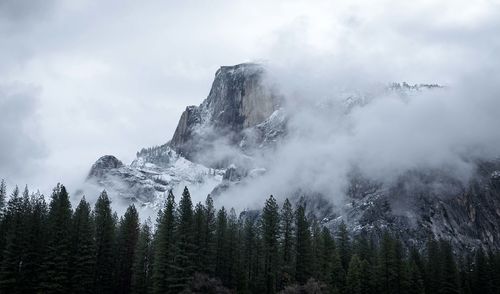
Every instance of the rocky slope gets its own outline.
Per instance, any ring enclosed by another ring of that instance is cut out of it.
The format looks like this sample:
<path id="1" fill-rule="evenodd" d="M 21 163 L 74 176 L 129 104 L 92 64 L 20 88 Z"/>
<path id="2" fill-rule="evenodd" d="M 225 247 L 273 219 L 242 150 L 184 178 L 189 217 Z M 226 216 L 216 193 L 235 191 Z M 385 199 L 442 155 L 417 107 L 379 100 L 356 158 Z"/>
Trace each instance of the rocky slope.
<path id="1" fill-rule="evenodd" d="M 477 173 L 470 181 L 464 183 L 448 176 L 447 172 L 442 170 L 410 171 L 400 176 L 396 182 L 390 185 L 385 185 L 366 181 L 352 180 L 348 200 L 340 210 L 329 214 L 323 214 L 323 223 L 331 227 L 336 227 L 344 220 L 352 232 L 357 234 L 368 233 L 381 236 L 383 230 L 387 229 L 399 236 L 408 244 L 420 248 L 428 237 L 442 238 L 451 241 L 457 250 L 467 250 L 481 247 L 485 249 L 500 248 L 500 160 L 477 163 Z"/>
<path id="2" fill-rule="evenodd" d="M 278 92 L 265 82 L 265 69 L 259 64 L 242 64 L 234 66 L 224 66 L 218 70 L 208 97 L 198 106 L 189 106 L 182 114 L 172 139 L 164 145 L 141 150 L 131 165 L 125 165 L 113 156 L 103 156 L 92 166 L 87 181 L 107 189 L 111 195 L 150 206 L 158 206 L 169 189 L 180 190 L 185 184 L 194 193 L 219 195 L 242 182 L 250 182 L 267 171 L 256 164 L 254 157 L 273 149 L 278 143 L 286 139 L 288 122 L 286 108 Z M 457 249 L 478 248 L 500 248 L 500 162 L 496 160 L 476 163 L 476 175 L 467 183 L 451 178 L 445 170 L 415 170 L 405 172 L 395 183 L 375 183 L 355 173 L 351 174 L 344 201 L 333 206 L 326 196 L 309 190 L 295 191 L 289 197 L 297 201 L 300 196 L 306 196 L 310 212 L 325 225 L 335 227 L 342 221 L 346 222 L 353 233 L 369 233 L 378 235 L 386 228 L 399 235 L 409 244 L 419 245 L 430 236 L 451 240 Z M 413 85 L 395 83 L 388 86 L 384 91 L 391 91 L 404 96 L 441 87 L 437 85 Z M 347 112 L 370 101 L 370 94 L 346 93 L 343 97 L 343 111 Z M 324 109 L 324 105 L 317 106 Z"/>
<path id="3" fill-rule="evenodd" d="M 262 143 L 267 137 L 262 133 L 263 129 L 259 125 L 266 122 L 279 107 L 279 98 L 263 81 L 264 70 L 260 64 L 241 64 L 234 66 L 223 66 L 217 72 L 210 92 L 206 100 L 199 106 L 188 106 L 181 116 L 177 127 L 169 145 L 180 154 L 189 159 L 200 160 L 200 156 L 195 158 L 200 151 L 212 150 L 222 138 L 231 144 L 238 145 L 244 139 L 250 136 L 245 134 L 244 130 L 255 129 L 259 133 L 255 140 L 254 144 Z"/>

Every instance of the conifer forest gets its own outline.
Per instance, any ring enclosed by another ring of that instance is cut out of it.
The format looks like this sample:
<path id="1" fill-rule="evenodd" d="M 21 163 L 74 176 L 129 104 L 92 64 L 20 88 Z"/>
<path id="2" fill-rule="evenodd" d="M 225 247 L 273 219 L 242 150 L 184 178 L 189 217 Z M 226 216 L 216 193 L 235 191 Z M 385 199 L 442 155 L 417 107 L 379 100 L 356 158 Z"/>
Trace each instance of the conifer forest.
<path id="1" fill-rule="evenodd" d="M 418 247 L 404 244 L 395 236 L 381 230 L 377 236 L 360 233 L 352 236 L 342 222 L 333 232 L 308 214 L 307 203 L 303 199 L 294 204 L 287 200 L 280 204 L 272 195 L 265 202 L 262 211 L 246 211 L 239 213 L 229 208 L 216 208 L 210 195 L 204 203 L 193 203 L 188 188 L 177 198 L 170 192 L 155 221 L 141 220 L 133 203 L 121 217 L 112 211 L 111 202 L 104 190 L 92 208 L 84 197 L 74 209 L 65 186 L 59 184 L 55 187 L 48 203 L 42 195 L 15 187 L 9 193 L 3 181 L 0 188 L 0 250 L 0 293 L 239 293 L 330 293 L 353 294 L 398 293 L 433 294 L 464 293 L 500 293 L 500 254 L 479 249 L 468 252 L 455 252 L 447 240 L 436 240 L 429 238 L 425 245 Z"/>

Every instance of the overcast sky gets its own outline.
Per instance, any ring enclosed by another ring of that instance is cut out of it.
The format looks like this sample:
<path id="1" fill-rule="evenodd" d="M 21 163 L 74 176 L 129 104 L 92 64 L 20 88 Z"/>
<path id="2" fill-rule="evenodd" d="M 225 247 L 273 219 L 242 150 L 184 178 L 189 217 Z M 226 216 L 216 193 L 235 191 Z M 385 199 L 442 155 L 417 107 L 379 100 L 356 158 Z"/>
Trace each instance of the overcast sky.
<path id="1" fill-rule="evenodd" d="M 343 78 L 347 83 L 350 77 L 362 73 L 369 79 L 381 81 L 435 82 L 452 85 L 457 79 L 456 73 L 497 72 L 498 61 L 500 6 L 496 1 L 395 1 L 263 1 L 112 1 L 0 0 L 0 178 L 6 178 L 9 184 L 27 185 L 46 191 L 60 181 L 75 189 L 85 176 L 92 163 L 102 155 L 113 154 L 126 163 L 131 163 L 138 149 L 167 142 L 171 137 L 183 109 L 188 105 L 198 104 L 207 96 L 215 72 L 219 66 L 251 61 L 260 61 L 275 64 L 278 68 L 306 72 L 309 81 L 313 81 L 314 75 L 328 73 L 325 67 L 342 67 Z"/>

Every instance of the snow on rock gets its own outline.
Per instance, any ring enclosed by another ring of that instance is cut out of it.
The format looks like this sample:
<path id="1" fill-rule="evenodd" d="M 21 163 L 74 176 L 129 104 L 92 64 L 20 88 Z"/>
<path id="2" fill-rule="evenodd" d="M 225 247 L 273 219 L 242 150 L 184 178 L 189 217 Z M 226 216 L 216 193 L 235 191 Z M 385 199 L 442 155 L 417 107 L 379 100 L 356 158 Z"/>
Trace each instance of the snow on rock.
<path id="1" fill-rule="evenodd" d="M 200 164 L 194 163 L 179 155 L 167 145 L 146 149 L 138 152 L 137 157 L 130 165 L 116 164 L 111 164 L 115 162 L 107 157 L 100 158 L 93 167 L 89 175 L 88 181 L 106 189 L 111 196 L 117 196 L 121 199 L 127 199 L 131 201 L 156 207 L 161 204 L 169 190 L 179 191 L 188 185 L 192 193 L 203 193 L 203 198 L 214 189 L 217 185 L 221 183 L 225 170 L 208 168 Z"/>

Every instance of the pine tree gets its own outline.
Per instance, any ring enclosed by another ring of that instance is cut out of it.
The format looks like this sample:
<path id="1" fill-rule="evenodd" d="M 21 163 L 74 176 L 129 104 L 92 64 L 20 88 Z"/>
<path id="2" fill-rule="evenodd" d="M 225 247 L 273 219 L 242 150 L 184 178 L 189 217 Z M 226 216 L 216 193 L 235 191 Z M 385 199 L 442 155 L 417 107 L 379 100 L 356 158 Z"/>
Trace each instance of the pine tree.
<path id="1" fill-rule="evenodd" d="M 193 220 L 193 241 L 195 250 L 194 255 L 194 267 L 196 272 L 204 272 L 203 262 L 204 256 L 203 257 L 204 252 L 203 248 L 204 244 L 205 235 L 204 231 L 206 226 L 205 223 L 206 222 L 205 217 L 205 207 L 199 202 L 195 207 L 194 211 Z"/>
<path id="2" fill-rule="evenodd" d="M 280 219 L 280 227 L 281 231 L 280 246 L 280 254 L 281 258 L 280 262 L 281 266 L 280 281 L 280 288 L 283 288 L 293 283 L 295 274 L 294 271 L 294 215 L 291 203 L 288 199 L 285 199 L 283 206 L 281 210 Z"/>
<path id="3" fill-rule="evenodd" d="M 115 290 L 116 293 L 124 294 L 131 293 L 132 268 L 135 256 L 135 251 L 139 235 L 139 215 L 134 205 L 132 203 L 128 208 L 120 222 L 118 235 L 117 236 L 118 246 L 117 275 L 116 273 L 117 283 Z"/>
<path id="4" fill-rule="evenodd" d="M 153 283 L 153 292 L 158 294 L 171 293 L 169 287 L 167 280 L 173 273 L 172 269 L 175 251 L 175 236 L 174 236 L 176 228 L 175 201 L 172 191 L 169 191 L 165 205 L 165 207 L 159 212 L 157 222 L 158 227 L 157 228 L 154 240 Z"/>
<path id="5" fill-rule="evenodd" d="M 305 204 L 303 200 L 299 204 L 296 209 L 296 256 L 295 277 L 296 281 L 304 285 L 309 278 L 311 273 L 311 235 L 309 223 L 306 217 L 305 212 L 306 208 Z"/>
<path id="6" fill-rule="evenodd" d="M 95 243 L 96 255 L 94 275 L 94 292 L 100 294 L 113 293 L 113 283 L 114 279 L 113 275 L 115 266 L 115 256 L 114 252 L 115 238 L 115 225 L 116 221 L 110 207 L 111 203 L 105 190 L 103 191 L 97 199 L 94 210 L 95 230 Z"/>
<path id="7" fill-rule="evenodd" d="M 311 254 L 312 258 L 311 275 L 315 280 L 320 280 L 321 272 L 321 267 L 323 247 L 321 232 L 321 228 L 319 223 L 314 216 L 312 219 L 312 224 L 311 228 L 312 234 L 312 250 Z"/>
<path id="8" fill-rule="evenodd" d="M 360 293 L 363 294 L 369 294 L 373 292 L 373 284 L 374 284 L 372 280 L 373 274 L 372 268 L 370 264 L 366 259 L 362 259 L 361 261 L 360 268 L 360 278 L 361 282 Z M 405 292 L 400 292 L 403 293 Z"/>
<path id="9" fill-rule="evenodd" d="M 153 258 L 152 238 L 151 233 L 151 229 L 148 220 L 142 226 L 140 230 L 139 238 L 137 244 L 133 267 L 132 284 L 132 293 L 137 294 L 146 294 L 151 293 L 152 289 Z"/>
<path id="10" fill-rule="evenodd" d="M 2 262 L 0 274 L 0 290 L 6 293 L 21 293 L 23 285 L 24 279 L 22 267 L 24 262 L 26 241 L 25 223 L 26 211 L 22 198 L 19 193 L 19 188 L 16 186 L 12 193 L 8 202 L 3 221 L 3 226 L 5 229 L 5 242 L 4 249 L 2 253 Z"/>
<path id="11" fill-rule="evenodd" d="M 351 259 L 350 240 L 346 225 L 344 221 L 342 221 L 338 228 L 337 239 L 337 243 L 336 241 L 338 253 L 344 270 L 346 272 Z"/>
<path id="12" fill-rule="evenodd" d="M 329 289 L 333 290 L 334 286 L 333 285 L 332 275 L 333 269 L 333 259 L 334 255 L 335 245 L 333 238 L 330 231 L 327 227 L 323 227 L 321 231 L 320 240 L 321 244 L 320 249 L 318 263 L 319 274 L 318 279 L 323 282 L 327 285 Z"/>
<path id="13" fill-rule="evenodd" d="M 427 252 L 425 270 L 425 283 L 426 293 L 438 293 L 440 289 L 441 277 L 441 270 L 442 266 L 441 261 L 441 256 L 438 243 L 433 239 L 429 239 L 427 242 L 427 246 L 426 250 Z"/>
<path id="14" fill-rule="evenodd" d="M 440 288 L 440 292 L 438 293 L 445 294 L 459 294 L 458 273 L 452 250 L 450 243 L 443 240 L 440 243 L 440 250 L 442 258 L 442 272 L 441 279 L 442 277 Z"/>
<path id="15" fill-rule="evenodd" d="M 482 249 L 479 249 L 476 254 L 474 273 L 475 271 L 474 282 L 474 291 L 477 293 L 492 293 L 492 281 L 490 265 L 488 263 L 488 259 L 486 255 Z"/>
<path id="16" fill-rule="evenodd" d="M 408 286 L 406 290 L 407 293 L 412 294 L 423 294 L 425 291 L 423 280 L 420 270 L 417 265 L 417 264 L 414 260 L 410 260 L 407 264 L 408 264 L 408 270 L 407 268 L 408 278 Z"/>
<path id="17" fill-rule="evenodd" d="M 7 194 L 6 185 L 4 180 L 3 178 L 0 182 L 0 221 L 3 217 L 3 216 L 5 208 L 5 202 Z"/>
<path id="18" fill-rule="evenodd" d="M 339 293 L 344 290 L 344 289 L 346 285 L 346 273 L 343 268 L 339 254 L 334 242 L 334 247 L 332 250 L 332 258 L 331 256 L 332 264 L 331 277 L 332 285 L 330 286 L 332 293 Z"/>
<path id="19" fill-rule="evenodd" d="M 21 207 L 22 214 L 22 218 L 20 230 L 18 233 L 21 237 L 22 249 L 20 259 L 21 260 L 18 270 L 18 275 L 20 284 L 18 289 L 22 292 L 34 290 L 39 279 L 38 274 L 36 271 L 42 261 L 36 259 L 41 255 L 38 254 L 38 248 L 34 248 L 32 242 L 32 229 L 35 225 L 33 217 L 33 204 L 31 196 L 30 198 L 28 187 L 26 186 L 22 195 L 22 209 Z"/>
<path id="20" fill-rule="evenodd" d="M 5 247 L 7 231 L 7 225 L 5 220 L 6 206 L 6 202 L 5 204 L 7 193 L 6 188 L 5 181 L 2 179 L 0 183 L 0 277 L 1 275 L 1 266 L 3 259 L 3 252 Z"/>
<path id="21" fill-rule="evenodd" d="M 382 293 L 397 293 L 398 276 L 397 269 L 397 259 L 394 241 L 390 235 L 387 231 L 383 234 L 380 246 L 378 266 L 379 266 L 378 280 L 379 284 L 379 288 Z"/>
<path id="22" fill-rule="evenodd" d="M 229 262 L 227 254 L 227 215 L 226 211 L 223 206 L 219 211 L 217 215 L 216 241 L 216 248 L 215 271 L 216 275 L 220 278 L 225 285 L 227 285 L 229 280 L 228 266 Z"/>
<path id="23" fill-rule="evenodd" d="M 264 270 L 264 274 L 266 278 L 265 287 L 265 293 L 276 293 L 277 286 L 278 268 L 277 269 L 278 261 L 278 248 L 279 226 L 279 208 L 277 203 L 273 196 L 271 195 L 266 202 L 262 212 L 261 223 L 261 231 L 263 243 Z"/>
<path id="24" fill-rule="evenodd" d="M 70 278 L 69 273 L 70 269 L 71 245 L 71 225 L 72 212 L 68 194 L 64 186 L 58 184 L 53 192 L 48 217 L 48 235 L 47 250 L 44 265 L 44 271 L 45 277 L 43 283 L 44 293 L 68 293 L 70 288 Z"/>
<path id="25" fill-rule="evenodd" d="M 214 275 L 215 271 L 215 267 L 216 247 L 216 219 L 215 210 L 212 197 L 208 195 L 205 202 L 205 227 L 203 231 L 204 235 L 203 243 L 201 252 L 203 257 L 202 260 L 202 272 L 205 272 L 210 275 Z"/>
<path id="26" fill-rule="evenodd" d="M 238 283 L 237 278 L 238 280 L 240 264 L 239 243 L 239 232 L 238 221 L 235 210 L 232 208 L 229 213 L 227 229 L 227 241 L 226 249 L 227 247 L 228 269 L 228 276 L 227 287 L 233 289 L 237 287 Z"/>
<path id="27" fill-rule="evenodd" d="M 93 293 L 93 278 L 95 258 L 94 229 L 94 225 L 91 213 L 90 203 L 89 205 L 84 196 L 75 210 L 72 220 L 72 259 L 71 263 L 72 275 L 72 291 L 75 293 Z"/>
<path id="28" fill-rule="evenodd" d="M 176 253 L 174 260 L 175 269 L 171 277 L 168 279 L 170 284 L 169 286 L 174 292 L 179 292 L 187 286 L 195 270 L 193 259 L 195 255 L 195 247 L 193 235 L 193 211 L 191 197 L 186 186 L 179 202 L 178 211 L 178 221 L 176 235 Z"/>
<path id="29" fill-rule="evenodd" d="M 43 269 L 42 267 L 45 255 L 47 224 L 48 208 L 44 196 L 39 193 L 30 195 L 29 211 L 30 211 L 27 221 L 29 225 L 26 229 L 28 233 L 26 248 L 26 260 L 24 268 L 26 273 L 27 278 L 24 282 L 24 288 L 30 292 L 38 292 L 42 290 L 40 286 L 43 278 Z"/>
<path id="30" fill-rule="evenodd" d="M 362 281 L 361 268 L 361 262 L 357 254 L 353 254 L 355 255 L 352 255 L 351 260 L 348 266 L 347 278 L 346 291 L 347 294 L 361 294 Z M 388 292 L 383 292 L 386 293 Z"/>
<path id="31" fill-rule="evenodd" d="M 497 289 L 497 294 L 499 294 L 498 293 L 500 289 L 500 252 L 496 252 L 491 254 L 490 256 L 490 260 L 492 275 L 492 279 L 493 289 Z"/>
<path id="32" fill-rule="evenodd" d="M 242 247 L 242 267 L 243 275 L 242 288 L 241 286 L 242 293 L 255 293 L 257 286 L 254 282 L 257 278 L 259 274 L 259 270 L 258 265 L 259 264 L 257 251 L 258 245 L 258 241 L 257 232 L 255 224 L 255 216 L 251 215 L 246 211 L 243 228 Z"/>
<path id="33" fill-rule="evenodd" d="M 393 239 L 394 253 L 394 258 L 395 256 L 394 265 L 394 271 L 396 276 L 394 285 L 396 293 L 402 293 L 406 288 L 408 284 L 408 276 L 406 271 L 406 267 L 403 259 L 405 254 L 401 241 L 397 239 Z"/>
<path id="34" fill-rule="evenodd" d="M 459 256 L 458 266 L 459 270 L 459 274 L 460 293 L 463 294 L 472 294 L 472 285 L 473 281 L 472 274 L 474 270 L 471 255 L 472 254 L 468 253 Z"/>

